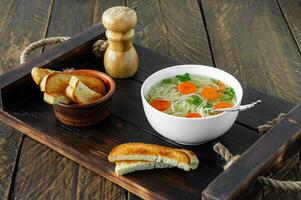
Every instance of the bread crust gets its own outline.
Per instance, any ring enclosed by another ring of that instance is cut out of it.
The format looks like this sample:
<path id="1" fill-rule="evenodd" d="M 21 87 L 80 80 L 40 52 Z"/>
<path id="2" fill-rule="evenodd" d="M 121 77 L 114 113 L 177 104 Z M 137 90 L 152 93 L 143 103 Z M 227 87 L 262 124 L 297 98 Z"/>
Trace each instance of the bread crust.
<path id="1" fill-rule="evenodd" d="M 189 172 L 190 168 L 190 157 L 185 153 L 177 149 L 172 148 L 158 145 L 154 144 L 136 143 L 126 143 L 117 146 L 113 148 L 108 157 L 110 162 L 122 161 L 129 160 L 150 161 L 161 162 L 181 168 Z"/>
<path id="2" fill-rule="evenodd" d="M 99 78 L 83 72 L 73 71 L 69 71 L 71 72 L 54 72 L 47 75 L 43 78 L 40 84 L 40 88 L 42 92 L 53 93 L 64 93 L 67 87 L 72 76 L 76 77 L 92 90 L 99 93 L 103 95 L 106 94 L 106 90 L 104 82 Z"/>
<path id="3" fill-rule="evenodd" d="M 39 85 L 44 77 L 51 73 L 55 72 L 55 71 L 47 69 L 45 69 L 37 67 L 33 67 L 31 73 L 33 79 L 36 84 Z"/>
<path id="4" fill-rule="evenodd" d="M 101 98 L 102 96 L 102 95 L 94 91 L 89 88 L 78 79 L 77 77 L 73 76 L 72 77 L 69 82 L 69 86 L 66 89 L 66 95 L 74 102 L 81 104 L 89 103 L 97 100 Z"/>

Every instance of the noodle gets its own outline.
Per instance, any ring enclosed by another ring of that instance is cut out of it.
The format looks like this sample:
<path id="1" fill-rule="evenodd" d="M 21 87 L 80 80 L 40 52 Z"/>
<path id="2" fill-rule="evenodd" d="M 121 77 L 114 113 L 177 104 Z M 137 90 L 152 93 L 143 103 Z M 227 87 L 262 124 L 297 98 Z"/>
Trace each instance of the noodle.
<path id="1" fill-rule="evenodd" d="M 230 105 L 234 105 L 236 101 L 236 96 L 234 90 L 221 81 L 207 77 L 203 76 L 198 76 L 192 75 L 185 73 L 187 74 L 172 77 L 163 80 L 153 86 L 148 92 L 146 96 L 147 101 L 150 103 L 156 100 L 167 100 L 170 104 L 169 108 L 163 111 L 168 114 L 183 117 L 189 113 L 198 113 L 201 117 L 211 116 L 217 113 L 210 112 L 218 103 L 222 103 L 226 102 Z M 179 85 L 186 82 L 192 84 L 196 87 L 196 91 L 188 94 L 182 93 L 179 89 Z M 210 90 L 218 91 L 218 99 L 211 99 L 203 95 L 202 96 L 202 92 L 206 87 L 214 88 Z M 221 90 L 221 85 L 223 86 L 223 90 Z"/>

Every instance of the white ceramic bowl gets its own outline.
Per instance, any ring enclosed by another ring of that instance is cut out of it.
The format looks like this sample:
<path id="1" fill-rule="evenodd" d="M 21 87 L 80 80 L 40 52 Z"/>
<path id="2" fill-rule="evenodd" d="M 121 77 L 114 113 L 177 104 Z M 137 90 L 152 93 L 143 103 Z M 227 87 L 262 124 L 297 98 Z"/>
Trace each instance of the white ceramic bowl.
<path id="1" fill-rule="evenodd" d="M 233 88 L 235 89 L 237 101 L 235 105 L 240 105 L 242 100 L 243 92 L 242 87 L 238 80 L 227 72 L 211 67 L 200 65 L 180 65 L 163 69 L 153 74 L 144 81 L 141 90 L 141 94 L 144 111 L 149 122 L 154 129 L 163 136 L 178 143 L 188 145 L 194 145 L 203 143 L 216 138 L 222 135 L 229 130 L 237 118 L 238 112 L 225 112 L 217 115 L 201 118 L 187 118 L 170 115 L 159 111 L 152 107 L 146 100 L 145 96 L 151 87 L 163 79 L 166 78 L 181 74 L 188 73 L 195 75 L 199 75 L 211 77 L 222 81 Z"/>

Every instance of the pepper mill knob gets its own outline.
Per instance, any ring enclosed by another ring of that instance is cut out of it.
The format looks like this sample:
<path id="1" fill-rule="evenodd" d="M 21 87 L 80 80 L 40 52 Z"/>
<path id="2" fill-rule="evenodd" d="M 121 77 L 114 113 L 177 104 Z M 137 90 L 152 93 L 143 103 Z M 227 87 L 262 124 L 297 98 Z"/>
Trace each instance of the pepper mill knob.
<path id="1" fill-rule="evenodd" d="M 127 78 L 135 74 L 137 70 L 138 64 L 138 57 L 135 49 L 132 44 L 132 40 L 134 35 L 134 28 L 137 22 L 137 17 L 135 12 L 131 9 L 127 7 L 118 6 L 107 9 L 103 14 L 102 19 L 103 26 L 107 29 L 106 34 L 109 44 L 104 56 L 104 64 L 106 71 L 111 77 L 118 78 Z"/>

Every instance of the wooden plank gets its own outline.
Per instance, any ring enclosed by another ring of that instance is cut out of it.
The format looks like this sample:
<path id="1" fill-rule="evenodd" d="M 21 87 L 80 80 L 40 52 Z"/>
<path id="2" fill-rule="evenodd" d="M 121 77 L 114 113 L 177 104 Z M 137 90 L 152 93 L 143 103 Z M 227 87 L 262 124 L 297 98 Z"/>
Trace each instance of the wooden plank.
<path id="1" fill-rule="evenodd" d="M 203 199 L 245 199 L 251 189 L 255 189 L 254 187 L 250 187 L 251 183 L 256 181 L 256 177 L 260 175 L 268 175 L 271 173 L 279 171 L 289 159 L 293 157 L 299 150 L 301 141 L 301 137 L 300 133 L 301 129 L 301 104 L 299 104 L 278 124 L 270 130 L 248 150 L 241 155 L 240 159 L 235 162 L 223 173 L 214 180 L 203 192 Z"/>
<path id="2" fill-rule="evenodd" d="M 10 4 L 10 5 L 4 13 L 5 18 L 1 20 L 6 23 L 1 23 L 2 27 L 0 27 L 0 34 L 1 40 L 6 42 L 1 42 L 0 47 L 0 52 L 4 52 L 3 53 L 0 59 L 0 73 L 5 72 L 19 65 L 19 57 L 23 49 L 29 44 L 41 38 L 45 37 L 46 32 L 49 18 L 52 6 L 52 1 L 28 1 L 27 0 L 25 4 L 22 0 L 18 0 Z"/>
<path id="3" fill-rule="evenodd" d="M 95 0 L 87 0 L 79 2 L 74 0 L 66 0 L 64 1 L 55 1 L 54 4 L 47 34 L 47 37 L 60 36 L 67 36 L 71 37 L 78 33 L 79 33 L 89 28 L 92 24 L 93 19 L 93 15 Z"/>
<path id="4" fill-rule="evenodd" d="M 64 157 L 40 143 L 29 138 L 25 138 L 20 157 L 18 170 L 16 175 L 15 186 L 12 196 L 19 199 L 45 199 L 50 197 L 56 199 L 85 199 L 93 197 L 113 197 L 111 198 L 120 197 L 124 200 L 126 196 L 125 190 L 86 170 L 85 170 L 76 163 Z M 70 0 L 68 1 L 55 1 L 52 12 L 48 30 L 47 37 L 60 36 L 73 36 L 77 33 L 89 28 L 92 24 L 94 7 L 94 0 L 79 2 Z M 104 186 L 98 188 L 101 184 Z M 86 181 L 90 181 L 88 185 Z"/>
<path id="5" fill-rule="evenodd" d="M 25 137 L 23 143 L 15 180 L 11 198 L 14 199 L 75 199 L 77 187 L 77 175 L 79 168 L 78 164 L 62 156 L 56 152 L 28 137 Z"/>
<path id="6" fill-rule="evenodd" d="M 134 38 L 135 42 L 141 45 L 155 50 L 160 53 L 169 55 L 176 59 L 189 63 L 197 63 L 209 65 L 212 65 L 212 60 L 207 37 L 200 9 L 197 0 L 185 0 L 181 1 L 173 0 L 166 1 L 152 0 L 147 1 L 139 0 L 128 0 L 128 6 L 136 10 L 138 18 L 138 23 L 136 27 L 136 34 Z"/>
<path id="7" fill-rule="evenodd" d="M 288 25 L 297 44 L 299 48 L 300 53 L 301 51 L 301 24 L 300 17 L 301 19 L 301 14 L 300 9 L 301 11 L 301 1 L 299 0 L 278 0 L 280 7 Z"/>
<path id="8" fill-rule="evenodd" d="M 114 6 L 125 6 L 125 1 L 127 0 L 112 0 L 108 1 L 104 0 L 96 0 L 95 3 L 94 9 L 93 24 L 100 23 L 101 23 L 101 20 L 103 12 L 107 9 Z"/>
<path id="9" fill-rule="evenodd" d="M 271 96 L 267 94 L 246 86 L 243 86 L 243 89 L 244 93 L 242 103 L 245 104 L 256 101 L 256 100 L 261 99 L 263 102 L 260 104 L 249 110 L 242 112 L 240 112 L 238 117 L 237 122 L 253 129 L 256 130 L 258 126 L 277 117 L 280 113 L 287 113 L 292 109 L 294 108 L 295 104 L 291 103 L 288 102 L 282 99 Z"/>
<path id="10" fill-rule="evenodd" d="M 274 172 L 276 173 L 272 177 L 278 180 L 301 181 L 300 180 L 301 172 L 300 174 L 301 169 L 300 156 L 300 152 L 298 152 L 295 157 L 292 157 L 291 161 L 288 161 L 287 165 L 282 168 L 279 172 Z M 286 191 L 280 190 L 275 188 L 267 187 L 263 188 L 264 192 L 263 191 L 264 199 L 270 200 L 279 199 L 301 199 L 301 192 L 291 191 L 290 190 Z"/>
<path id="11" fill-rule="evenodd" d="M 2 41 L 0 44 L 0 51 L 1 55 L 0 62 L 0 74 L 1 74 L 19 66 L 19 57 L 22 50 L 30 43 L 38 39 L 45 37 L 46 32 L 53 1 L 26 1 L 26 3 L 20 0 L 10 1 L 4 0 L 0 2 L 0 37 Z M 19 152 L 23 135 L 19 132 L 1 123 L 0 126 L 0 171 L 1 176 L 0 181 L 0 199 L 8 199 L 11 192 L 11 188 L 14 183 L 14 179 Z"/>
<path id="12" fill-rule="evenodd" d="M 231 1 L 223 0 L 201 0 L 202 5 L 208 30 L 211 45 L 216 66 L 231 73 L 235 76 L 243 83 L 261 90 L 271 95 L 277 96 L 292 102 L 299 102 L 301 98 L 301 78 L 301 71 L 300 67 L 301 63 L 301 56 L 278 6 L 277 2 L 273 0 L 251 1 L 243 1 L 235 0 Z"/>
<path id="13" fill-rule="evenodd" d="M 23 147 L 20 155 L 20 159 L 13 192 L 11 197 L 21 199 L 45 199 L 48 197 L 59 199 L 75 199 L 77 187 L 77 178 L 79 169 L 79 165 L 60 155 L 56 152 L 30 138 L 26 137 L 23 143 Z M 88 1 L 82 2 L 86 5 L 82 5 L 69 1 L 64 1 L 64 4 L 60 1 L 55 1 L 52 11 L 51 19 L 48 28 L 47 37 L 68 34 L 72 35 L 74 33 L 82 31 L 84 25 L 88 28 L 91 22 L 93 13 L 87 11 L 85 15 L 78 15 L 79 11 L 81 14 L 86 8 L 92 10 L 92 1 Z M 72 18 L 65 17 L 70 15 L 77 20 L 73 20 L 65 21 Z M 89 18 L 90 13 L 90 20 L 85 19 Z M 85 20 L 85 24 L 81 23 Z"/>
<path id="14" fill-rule="evenodd" d="M 22 139 L 22 133 L 21 133 L 6 125 L 2 123 L 0 123 L 0 172 L 1 176 L 0 181 L 0 199 L 8 199 L 10 194 L 10 192 L 14 179 L 14 174 L 16 169 L 17 159 Z"/>
<path id="15" fill-rule="evenodd" d="M 115 199 L 126 200 L 127 192 L 128 191 L 123 190 L 117 185 L 102 177 L 98 175 L 86 168 L 80 165 L 80 169 L 78 177 L 77 194 L 77 199 Z"/>
<path id="16" fill-rule="evenodd" d="M 128 193 L 127 199 L 130 200 L 140 200 L 142 199 L 137 196 L 131 193 Z"/>

